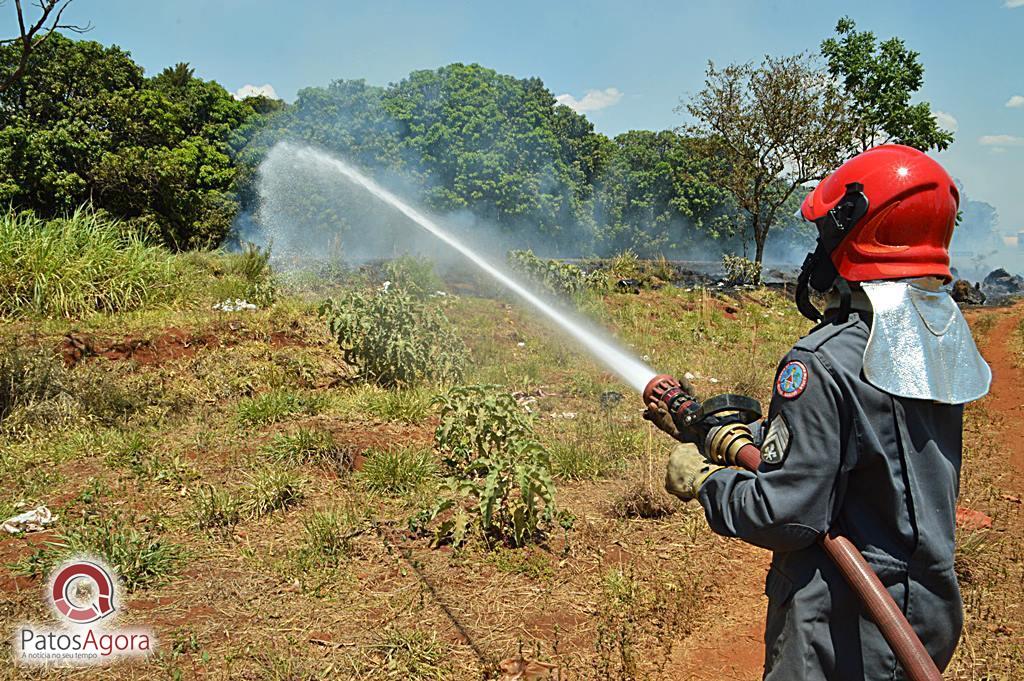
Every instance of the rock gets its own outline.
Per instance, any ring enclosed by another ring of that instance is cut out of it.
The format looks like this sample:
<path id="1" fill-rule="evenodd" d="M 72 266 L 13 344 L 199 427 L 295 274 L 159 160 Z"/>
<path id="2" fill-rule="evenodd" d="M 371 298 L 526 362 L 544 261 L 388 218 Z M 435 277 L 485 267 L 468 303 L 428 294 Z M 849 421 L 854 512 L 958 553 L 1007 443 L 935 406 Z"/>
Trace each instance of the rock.
<path id="1" fill-rule="evenodd" d="M 957 527 L 965 530 L 977 530 L 990 528 L 992 524 L 992 519 L 987 515 L 982 512 L 958 506 L 956 510 L 956 523 Z"/>
<path id="2" fill-rule="evenodd" d="M 954 283 L 951 295 L 954 300 L 958 303 L 968 305 L 983 305 L 986 301 L 986 295 L 980 290 L 980 283 L 976 283 L 973 287 L 967 280 L 959 279 Z"/>
<path id="3" fill-rule="evenodd" d="M 1014 295 L 1024 293 L 1024 277 L 1017 275 L 1012 275 L 1003 268 L 998 268 L 985 277 L 983 284 L 984 288 L 1000 295 Z"/>

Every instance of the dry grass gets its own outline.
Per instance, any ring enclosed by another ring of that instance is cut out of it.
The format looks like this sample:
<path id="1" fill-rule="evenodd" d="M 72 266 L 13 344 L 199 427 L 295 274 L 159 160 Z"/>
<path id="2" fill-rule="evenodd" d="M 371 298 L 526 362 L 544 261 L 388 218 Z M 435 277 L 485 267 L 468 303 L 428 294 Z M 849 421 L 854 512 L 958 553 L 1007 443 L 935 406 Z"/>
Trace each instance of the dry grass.
<path id="1" fill-rule="evenodd" d="M 202 309 L 92 318 L 75 327 L 102 340 L 157 337 L 171 326 L 214 341 L 144 362 L 92 358 L 67 371 L 70 379 L 97 374 L 123 394 L 146 396 L 135 409 L 107 421 L 78 407 L 74 418 L 44 427 L 35 422 L 0 438 L 0 512 L 13 511 L 16 503 L 46 503 L 61 517 L 57 532 L 112 513 L 144 529 L 146 540 L 181 549 L 180 560 L 129 595 L 119 623 L 155 628 L 162 641 L 160 655 L 146 666 L 74 672 L 74 678 L 199 677 L 257 679 L 367 678 L 376 679 L 478 679 L 495 675 L 502 660 L 520 656 L 557 665 L 563 678 L 673 678 L 680 648 L 719 625 L 719 605 L 733 602 L 730 574 L 740 561 L 765 555 L 712 535 L 698 507 L 671 502 L 660 490 L 668 441 L 652 434 L 631 391 L 523 309 L 494 299 L 461 297 L 446 309 L 471 351 L 470 382 L 494 381 L 526 393 L 521 400 L 537 415 L 538 433 L 557 458 L 559 505 L 575 515 L 574 528 L 526 550 L 434 549 L 407 533 L 407 519 L 432 501 L 437 461 L 429 447 L 436 422 L 428 388 L 400 395 L 350 384 L 309 303 L 283 298 L 274 310 L 225 316 Z M 788 302 L 771 292 L 755 291 L 734 299 L 668 289 L 634 296 L 608 295 L 590 310 L 661 371 L 692 372 L 703 395 L 745 388 L 766 399 L 775 364 L 804 324 Z M 986 456 L 992 437 L 983 414 L 974 410 L 968 424 L 964 496 L 970 505 L 993 516 L 997 530 L 961 543 L 969 626 L 950 677 L 958 679 L 1009 679 L 1020 664 L 1022 549 L 1020 505 L 1004 500 L 1006 480 Z M 38 581 L 1 582 L 0 621 L 47 617 Z M 56 348 L 70 327 L 51 320 L 0 328 L 0 339 L 33 337 L 33 347 Z M 5 563 L 30 559 L 39 538 L 0 537 L 0 558 Z M 0 678 L 16 678 L 22 671 L 6 666 Z M 622 401 L 600 397 L 612 390 L 624 394 Z"/>

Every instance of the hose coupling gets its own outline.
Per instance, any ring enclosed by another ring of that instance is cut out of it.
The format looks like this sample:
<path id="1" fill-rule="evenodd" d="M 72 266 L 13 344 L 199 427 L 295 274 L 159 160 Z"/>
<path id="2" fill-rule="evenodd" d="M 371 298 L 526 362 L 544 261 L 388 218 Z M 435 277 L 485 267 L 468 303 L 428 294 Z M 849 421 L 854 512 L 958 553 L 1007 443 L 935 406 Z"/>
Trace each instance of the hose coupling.
<path id="1" fill-rule="evenodd" d="M 712 428 L 709 432 L 705 442 L 705 453 L 714 462 L 719 464 L 733 466 L 737 465 L 737 453 L 745 446 L 754 444 L 752 433 L 748 425 L 738 422 L 726 424 Z"/>

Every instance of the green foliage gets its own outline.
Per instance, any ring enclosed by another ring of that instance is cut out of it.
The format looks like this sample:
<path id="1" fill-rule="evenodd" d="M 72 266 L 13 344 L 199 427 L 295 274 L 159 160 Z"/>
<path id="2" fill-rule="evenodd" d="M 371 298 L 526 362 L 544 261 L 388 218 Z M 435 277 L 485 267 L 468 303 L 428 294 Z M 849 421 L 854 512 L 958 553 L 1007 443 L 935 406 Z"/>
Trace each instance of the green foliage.
<path id="1" fill-rule="evenodd" d="M 89 515 L 81 522 L 70 527 L 28 557 L 10 566 L 13 572 L 41 578 L 66 558 L 81 555 L 95 555 L 107 562 L 118 574 L 126 589 L 130 592 L 164 583 L 182 564 L 185 554 L 181 547 L 163 539 L 154 528 L 129 522 L 123 515 L 117 514 L 105 520 Z"/>
<path id="2" fill-rule="evenodd" d="M 444 284 L 440 277 L 435 273 L 433 262 L 428 258 L 413 256 L 402 256 L 386 263 L 384 267 L 384 274 L 392 285 L 416 298 L 425 298 L 443 288 Z"/>
<path id="3" fill-rule="evenodd" d="M 358 531 L 358 518 L 349 511 L 324 510 L 326 511 L 314 511 L 303 519 L 303 528 L 305 540 L 301 553 L 301 558 L 305 566 L 326 567 L 334 567 L 351 554 L 353 537 Z"/>
<path id="4" fill-rule="evenodd" d="M 243 514 L 251 518 L 259 518 L 270 514 L 277 510 L 283 510 L 297 504 L 303 499 L 305 480 L 293 472 L 285 468 L 266 466 L 259 468 L 247 475 L 244 487 L 245 497 L 242 507 Z"/>
<path id="5" fill-rule="evenodd" d="M 575 265 L 564 263 L 554 259 L 546 260 L 539 258 L 530 250 L 511 250 L 507 256 L 510 267 L 513 271 L 524 275 L 543 291 L 556 296 L 576 301 L 580 300 L 591 290 L 600 290 L 603 286 L 603 278 L 598 274 L 588 274 Z"/>
<path id="6" fill-rule="evenodd" d="M 725 270 L 727 282 L 731 285 L 741 285 L 746 284 L 757 285 L 761 283 L 762 265 L 758 262 L 752 261 L 744 257 L 730 254 L 724 254 L 722 260 L 723 266 Z"/>
<path id="7" fill-rule="evenodd" d="M 820 53 L 826 58 L 830 75 L 842 81 L 845 97 L 856 121 L 855 135 L 860 151 L 882 143 L 893 142 L 918 148 L 924 152 L 930 149 L 945 150 L 953 141 L 954 133 L 940 128 L 928 102 L 911 103 L 911 97 L 923 87 L 924 69 L 918 52 L 908 49 L 904 41 L 896 37 L 878 43 L 873 31 L 857 31 L 854 19 L 843 17 L 836 25 L 836 36 L 823 40 Z"/>
<path id="8" fill-rule="evenodd" d="M 437 477 L 437 467 L 429 450 L 413 447 L 400 447 L 384 450 L 372 450 L 367 453 L 362 467 L 357 476 L 364 488 L 373 493 L 388 496 L 404 496 L 420 490 Z"/>
<path id="9" fill-rule="evenodd" d="M 235 101 L 219 84 L 195 78 L 185 64 L 148 79 L 127 52 L 90 41 L 68 39 L 56 33 L 34 50 L 26 77 L 0 93 L 0 149 L 0 200 L 50 217 L 64 215 L 88 200 L 120 217 L 154 223 L 164 244 L 182 248 L 217 244 L 226 236 L 238 207 L 231 191 L 236 172 L 230 145 L 232 130 L 261 119 L 248 103 Z M 0 67 L 6 67 L 18 58 L 19 47 L 13 44 L 0 47 Z"/>
<path id="10" fill-rule="evenodd" d="M 320 412 L 325 404 L 325 399 L 319 395 L 302 393 L 286 390 L 274 390 L 254 397 L 242 400 L 237 407 L 238 420 L 244 425 L 252 427 L 262 426 L 276 423 L 298 414 L 312 415 Z"/>
<path id="11" fill-rule="evenodd" d="M 512 397 L 489 386 L 465 386 L 455 388 L 438 399 L 441 409 L 441 421 L 435 433 L 435 442 L 449 471 L 443 496 L 437 504 L 412 520 L 413 529 L 422 530 L 435 521 L 434 538 L 436 543 L 449 542 L 458 547 L 477 532 L 489 543 L 500 542 L 516 547 L 543 540 L 556 526 L 570 527 L 571 517 L 556 508 L 554 484 L 550 477 L 548 453 L 537 441 L 528 418 Z"/>
<path id="12" fill-rule="evenodd" d="M 378 291 L 368 292 L 350 291 L 337 301 L 328 301 L 321 306 L 320 313 L 327 321 L 329 330 L 341 349 L 346 362 L 357 368 L 363 378 L 384 387 L 413 386 L 428 382 L 448 383 L 457 381 L 461 377 L 467 353 L 465 346 L 442 311 L 437 307 L 416 299 L 402 291 Z"/>
<path id="13" fill-rule="evenodd" d="M 184 281 L 172 255 L 160 248 L 148 245 L 132 230 L 122 223 L 90 210 L 80 209 L 67 218 L 45 221 L 29 213 L 8 213 L 0 215 L 0 316 L 17 317 L 30 315 L 76 318 L 99 312 L 114 312 L 138 309 L 150 304 L 170 301 L 186 292 L 191 282 Z"/>
<path id="14" fill-rule="evenodd" d="M 733 64 L 720 69 L 709 62 L 704 88 L 684 108 L 696 121 L 688 127 L 705 157 L 708 177 L 731 195 L 736 206 L 746 213 L 755 247 L 755 262 L 762 262 L 768 234 L 778 221 L 779 212 L 807 182 L 823 177 L 837 167 L 849 149 L 855 125 L 833 78 L 805 55 L 783 57 L 765 57 L 760 64 Z"/>

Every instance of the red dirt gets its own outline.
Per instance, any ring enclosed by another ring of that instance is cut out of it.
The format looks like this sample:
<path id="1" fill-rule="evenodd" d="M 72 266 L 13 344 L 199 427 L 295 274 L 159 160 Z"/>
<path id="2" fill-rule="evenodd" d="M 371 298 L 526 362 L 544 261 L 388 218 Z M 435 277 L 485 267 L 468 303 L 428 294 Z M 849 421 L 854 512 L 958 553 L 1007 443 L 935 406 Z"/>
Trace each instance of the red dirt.
<path id="1" fill-rule="evenodd" d="M 102 357 L 112 361 L 132 360 L 143 366 L 157 365 L 167 361 L 193 356 L 200 350 L 211 347 L 231 347 L 245 340 L 254 338 L 253 334 L 247 334 L 244 325 L 232 323 L 223 327 L 199 332 L 188 331 L 175 327 L 169 327 L 153 338 L 143 338 L 127 337 L 119 341 L 101 341 L 87 335 L 68 333 L 58 348 L 66 365 L 72 366 L 89 357 Z M 274 348 L 303 345 L 304 341 L 282 332 L 272 332 L 265 340 Z"/>
<path id="2" fill-rule="evenodd" d="M 1017 366 L 1017 352 L 1012 346 L 1015 340 L 1015 332 L 1024 312 L 1024 303 L 1019 303 L 1000 317 L 997 323 L 988 333 L 988 341 L 983 349 L 983 354 L 992 368 L 993 382 L 991 393 L 983 402 L 988 410 L 1000 418 L 995 421 L 1001 424 L 1001 440 L 1008 459 L 1011 485 L 1015 490 L 1024 490 L 1024 430 L 1018 427 L 1024 412 L 1024 371 Z"/>
<path id="3" fill-rule="evenodd" d="M 763 633 L 766 599 L 763 595 L 763 579 L 768 562 L 768 554 L 751 546 L 737 543 L 736 553 L 741 569 L 726 572 L 737 576 L 713 607 L 711 625 L 686 640 L 672 660 L 678 674 L 672 677 L 685 681 L 718 681 L 722 680 L 753 681 L 762 677 L 764 656 Z M 983 402 L 999 423 L 1006 456 L 1012 473 L 1012 483 L 1016 490 L 1024 489 L 1024 430 L 1016 427 L 1024 410 L 1024 370 L 1016 366 L 1016 352 L 1012 346 L 1015 331 L 1024 311 L 1024 302 L 1003 313 L 988 335 L 989 342 L 981 349 L 993 372 L 992 392 Z M 965 529 L 976 529 L 991 526 L 991 519 L 979 512 L 958 507 L 958 525 Z"/>

